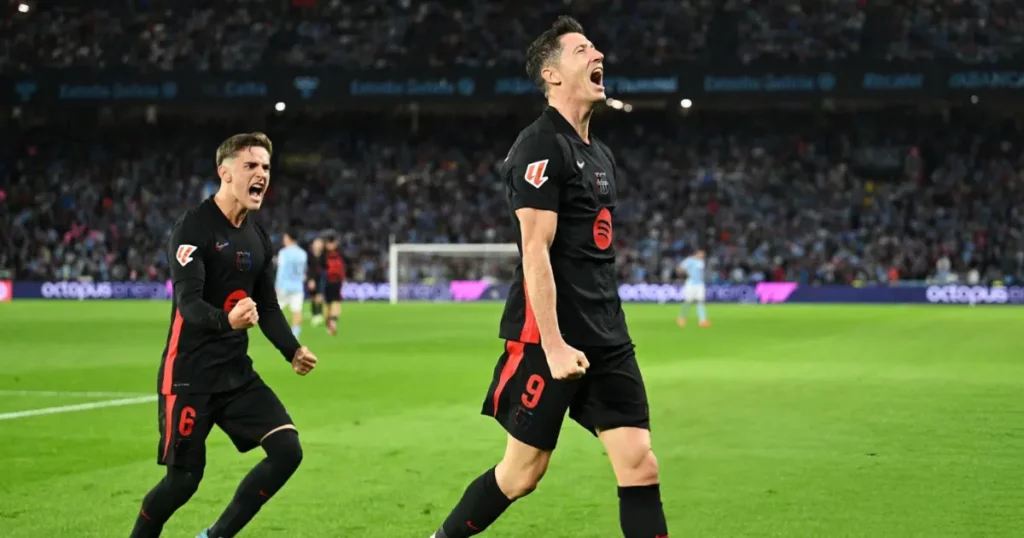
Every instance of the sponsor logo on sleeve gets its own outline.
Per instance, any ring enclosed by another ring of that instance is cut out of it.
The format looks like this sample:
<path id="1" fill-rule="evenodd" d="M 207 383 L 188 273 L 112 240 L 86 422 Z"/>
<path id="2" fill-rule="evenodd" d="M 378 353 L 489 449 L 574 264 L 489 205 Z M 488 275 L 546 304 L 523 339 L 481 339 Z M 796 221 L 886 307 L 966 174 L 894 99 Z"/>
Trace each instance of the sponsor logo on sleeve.
<path id="1" fill-rule="evenodd" d="M 192 255 L 197 249 L 197 247 L 189 244 L 183 244 L 178 246 L 175 257 L 179 264 L 183 267 L 185 266 L 193 260 Z"/>
<path id="2" fill-rule="evenodd" d="M 536 188 L 540 188 L 543 184 L 547 182 L 549 178 L 545 175 L 546 167 L 549 161 L 548 159 L 541 160 L 531 163 L 527 166 L 524 177 L 527 182 Z"/>

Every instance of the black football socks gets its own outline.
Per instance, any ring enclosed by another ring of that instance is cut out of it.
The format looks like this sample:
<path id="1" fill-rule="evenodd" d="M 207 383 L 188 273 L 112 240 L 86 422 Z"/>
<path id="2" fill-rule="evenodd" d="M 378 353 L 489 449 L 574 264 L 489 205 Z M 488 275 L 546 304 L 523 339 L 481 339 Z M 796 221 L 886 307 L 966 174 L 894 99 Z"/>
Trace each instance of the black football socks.
<path id="1" fill-rule="evenodd" d="M 315 317 L 321 315 L 323 307 L 322 303 L 318 301 L 313 301 L 311 306 L 312 308 L 312 315 Z"/>
<path id="2" fill-rule="evenodd" d="M 298 467 L 302 458 L 302 451 L 296 430 L 287 429 L 274 433 L 264 440 L 262 445 L 268 457 L 257 464 L 242 481 L 237 490 L 233 499 L 218 520 L 208 531 L 209 538 L 230 538 L 235 536 L 250 522 L 269 499 L 282 488 Z"/>
<path id="3" fill-rule="evenodd" d="M 620 524 L 625 538 L 668 538 L 667 525 L 660 496 L 660 489 L 658 484 L 644 486 L 618 487 L 618 494 L 620 501 Z"/>
<path id="4" fill-rule="evenodd" d="M 459 502 L 444 522 L 442 526 L 435 534 L 436 538 L 463 538 L 473 536 L 482 532 L 490 525 L 514 502 L 507 498 L 498 486 L 495 475 L 495 469 L 491 468 L 468 486 Z"/>
<path id="5" fill-rule="evenodd" d="M 167 474 L 144 498 L 140 511 L 129 538 L 154 538 L 159 536 L 165 524 L 177 509 L 184 505 L 192 496 L 198 488 L 203 475 L 202 471 L 192 472 L 173 467 L 168 467 Z"/>

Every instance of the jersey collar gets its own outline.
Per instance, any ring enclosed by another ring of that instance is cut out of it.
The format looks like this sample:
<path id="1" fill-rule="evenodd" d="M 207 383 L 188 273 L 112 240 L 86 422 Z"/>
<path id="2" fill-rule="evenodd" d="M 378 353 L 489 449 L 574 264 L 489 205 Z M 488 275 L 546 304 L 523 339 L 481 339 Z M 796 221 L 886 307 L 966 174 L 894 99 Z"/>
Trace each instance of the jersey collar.
<path id="1" fill-rule="evenodd" d="M 231 229 L 247 229 L 250 218 L 249 214 L 244 218 L 240 226 L 236 227 L 221 210 L 214 199 L 214 195 L 210 195 L 206 200 L 207 212 L 208 210 L 215 221 L 224 225 Z"/>
<path id="2" fill-rule="evenodd" d="M 586 144 L 573 127 L 558 110 L 551 106 L 547 106 L 543 114 L 548 117 L 558 133 L 573 137 L 582 143 Z M 593 140 L 593 136 L 591 136 L 591 140 Z"/>

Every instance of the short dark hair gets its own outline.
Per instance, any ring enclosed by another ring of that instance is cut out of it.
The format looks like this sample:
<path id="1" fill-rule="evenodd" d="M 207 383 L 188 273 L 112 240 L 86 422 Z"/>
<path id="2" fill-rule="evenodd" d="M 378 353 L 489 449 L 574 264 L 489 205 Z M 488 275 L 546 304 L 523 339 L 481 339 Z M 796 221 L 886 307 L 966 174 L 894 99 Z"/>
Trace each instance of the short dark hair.
<path id="1" fill-rule="evenodd" d="M 268 136 L 261 132 L 252 132 L 233 135 L 220 144 L 216 153 L 216 163 L 218 167 L 226 160 L 234 157 L 238 152 L 250 147 L 261 147 L 267 150 L 268 154 L 273 154 L 272 143 Z"/>
<path id="2" fill-rule="evenodd" d="M 545 31 L 530 44 L 526 52 L 526 73 L 538 88 L 547 93 L 545 83 L 541 73 L 545 65 L 557 58 L 562 48 L 560 37 L 569 33 L 584 33 L 582 25 L 572 17 L 563 15 L 557 18 L 551 27 Z"/>

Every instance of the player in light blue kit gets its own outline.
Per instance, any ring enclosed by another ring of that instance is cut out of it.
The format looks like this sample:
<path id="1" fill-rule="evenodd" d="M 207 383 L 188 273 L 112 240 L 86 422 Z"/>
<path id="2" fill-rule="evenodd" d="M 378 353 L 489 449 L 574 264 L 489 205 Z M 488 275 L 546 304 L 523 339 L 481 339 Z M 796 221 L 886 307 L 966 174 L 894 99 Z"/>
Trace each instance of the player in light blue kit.
<path id="1" fill-rule="evenodd" d="M 699 249 L 693 255 L 686 258 L 681 262 L 679 268 L 686 276 L 684 287 L 684 298 L 685 302 L 678 319 L 679 326 L 683 328 L 686 324 L 686 316 L 690 309 L 692 304 L 696 303 L 697 312 L 700 326 L 705 327 L 711 326 L 706 314 L 705 301 L 706 296 L 705 275 L 705 253 L 703 249 Z"/>
<path id="2" fill-rule="evenodd" d="M 282 236 L 284 246 L 278 253 L 277 269 L 275 286 L 279 303 L 282 309 L 288 308 L 292 314 L 292 330 L 297 338 L 301 331 L 301 326 L 307 266 L 307 253 L 295 241 L 293 237 L 286 233 Z"/>

